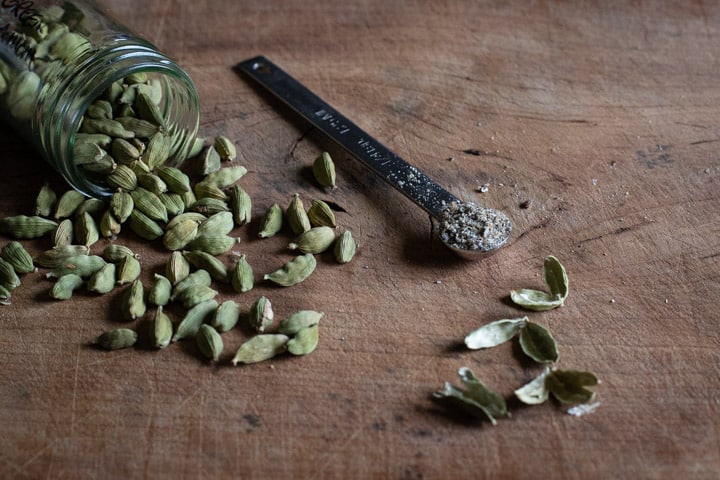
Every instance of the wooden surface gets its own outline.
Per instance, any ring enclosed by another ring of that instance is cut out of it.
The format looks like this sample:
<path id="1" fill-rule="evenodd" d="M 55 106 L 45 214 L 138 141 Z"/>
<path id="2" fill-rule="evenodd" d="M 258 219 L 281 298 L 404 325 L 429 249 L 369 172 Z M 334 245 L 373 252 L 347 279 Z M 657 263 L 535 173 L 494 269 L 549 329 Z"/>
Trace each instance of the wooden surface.
<path id="1" fill-rule="evenodd" d="M 119 325 L 116 295 L 81 295 L 63 304 L 47 299 L 51 284 L 39 274 L 26 275 L 10 306 L 0 309 L 0 478 L 258 478 L 717 478 L 720 474 L 720 331 L 717 304 L 720 293 L 719 29 L 720 11 L 713 2 L 501 2 L 421 1 L 305 2 L 255 1 L 149 2 L 117 0 L 111 8 L 128 26 L 142 33 L 187 69 L 201 92 L 203 134 L 226 134 L 241 145 L 240 161 L 250 171 L 241 183 L 253 197 L 256 217 L 274 201 L 285 207 L 293 193 L 333 201 L 345 210 L 337 219 L 359 239 L 360 251 L 352 264 L 341 266 L 321 255 L 317 272 L 306 283 L 285 290 L 261 283 L 249 294 L 221 293 L 246 309 L 260 294 L 270 297 L 279 318 L 303 307 L 325 311 L 319 348 L 311 355 L 234 368 L 227 361 L 249 333 L 241 328 L 225 334 L 226 352 L 219 366 L 202 361 L 192 343 L 177 344 L 159 352 L 141 349 L 104 353 L 86 345 L 100 332 Z M 431 239 L 428 216 L 236 75 L 230 67 L 255 54 L 267 55 L 368 131 L 460 197 L 505 211 L 516 225 L 511 245 L 479 263 L 463 263 Z M 525 409 L 512 399 L 512 391 L 541 371 L 510 345 L 475 353 L 458 347 L 467 332 L 489 321 L 525 314 L 506 300 L 511 288 L 542 287 L 542 258 L 554 253 L 568 269 L 572 290 L 564 308 L 530 316 L 551 330 L 559 343 L 561 367 L 594 371 L 601 379 L 596 412 L 576 419 L 552 402 Z M 47 179 L 60 191 L 63 182 L 6 128 L 0 136 L 0 210 L 4 216 L 30 212 L 37 188 Z M 444 412 L 429 397 L 465 365 L 508 399 L 513 416 L 494 427 Z M 290 258 L 283 248 L 290 236 L 259 242 L 248 227 L 236 231 L 259 276 Z M 335 155 L 340 187 L 332 192 L 320 190 L 308 179 L 307 166 L 324 149 Z M 146 283 L 168 258 L 162 248 L 123 234 L 119 240 L 141 251 Z M 35 254 L 48 246 L 47 239 L 26 244 Z"/>

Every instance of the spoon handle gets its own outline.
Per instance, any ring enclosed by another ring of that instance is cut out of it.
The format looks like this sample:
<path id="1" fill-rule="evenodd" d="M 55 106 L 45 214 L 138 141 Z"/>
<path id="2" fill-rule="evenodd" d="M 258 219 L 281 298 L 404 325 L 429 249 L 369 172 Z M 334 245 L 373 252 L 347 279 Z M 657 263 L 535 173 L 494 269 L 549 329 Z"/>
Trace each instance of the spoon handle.
<path id="1" fill-rule="evenodd" d="M 451 203 L 462 203 L 458 199 L 415 167 L 384 146 L 280 68 L 263 56 L 258 56 L 239 63 L 236 67 L 253 79 L 329 137 L 395 188 L 438 220 L 443 212 Z"/>

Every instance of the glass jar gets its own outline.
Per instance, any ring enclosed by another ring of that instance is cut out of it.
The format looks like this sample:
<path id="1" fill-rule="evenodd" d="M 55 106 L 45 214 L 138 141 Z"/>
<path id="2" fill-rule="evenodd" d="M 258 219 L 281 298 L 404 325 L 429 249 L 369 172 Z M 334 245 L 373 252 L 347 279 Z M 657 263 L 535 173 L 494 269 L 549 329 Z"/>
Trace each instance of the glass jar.
<path id="1" fill-rule="evenodd" d="M 199 122 L 199 102 L 197 90 L 187 73 L 150 43 L 126 29 L 92 1 L 78 0 L 71 2 L 0 0 L 0 115 L 32 144 L 53 167 L 76 189 L 90 196 L 103 197 L 112 193 L 114 186 L 110 176 L 122 163 L 136 171 L 151 171 L 160 164 L 177 166 L 189 155 L 196 138 Z M 148 164 L 152 149 L 153 161 Z"/>

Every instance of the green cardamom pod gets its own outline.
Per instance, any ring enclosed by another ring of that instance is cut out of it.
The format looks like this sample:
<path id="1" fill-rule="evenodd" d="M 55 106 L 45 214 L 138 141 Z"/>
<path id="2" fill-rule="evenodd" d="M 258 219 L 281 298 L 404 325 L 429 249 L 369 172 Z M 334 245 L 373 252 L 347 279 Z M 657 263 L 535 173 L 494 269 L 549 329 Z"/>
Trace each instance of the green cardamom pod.
<path id="1" fill-rule="evenodd" d="M 111 153 L 113 158 L 120 164 L 129 165 L 140 158 L 141 154 L 140 150 L 131 142 L 123 138 L 116 138 L 112 140 L 111 149 Z"/>
<path id="2" fill-rule="evenodd" d="M 53 60 L 61 59 L 65 64 L 69 64 L 83 55 L 91 49 L 91 44 L 85 37 L 77 33 L 71 32 L 66 32 L 51 48 L 51 53 L 50 58 Z"/>
<path id="3" fill-rule="evenodd" d="M 203 285 L 194 285 L 180 291 L 175 297 L 175 300 L 181 303 L 185 309 L 189 309 L 200 303 L 213 299 L 217 296 L 219 292 L 209 286 Z"/>
<path id="4" fill-rule="evenodd" d="M 121 123 L 115 120 L 109 119 L 96 119 L 84 118 L 81 128 L 81 132 L 95 134 L 104 134 L 116 138 L 131 139 L 136 135 L 131 131 L 125 129 Z"/>
<path id="5" fill-rule="evenodd" d="M 164 232 L 162 228 L 159 224 L 137 209 L 134 209 L 128 219 L 128 224 L 133 232 L 135 232 L 140 237 L 150 241 L 154 240 L 163 236 Z"/>
<path id="6" fill-rule="evenodd" d="M 119 164 L 113 172 L 106 176 L 105 181 L 112 187 L 120 189 L 128 192 L 134 190 L 137 186 L 137 176 L 131 167 L 127 165 Z"/>
<path id="7" fill-rule="evenodd" d="M 85 200 L 86 198 L 83 194 L 75 190 L 69 190 L 61 195 L 56 205 L 54 217 L 56 219 L 66 218 L 72 216 L 75 212 Z"/>
<path id="8" fill-rule="evenodd" d="M 172 147 L 172 138 L 161 132 L 157 132 L 149 140 L 147 144 L 146 149 L 143 155 L 143 159 L 150 169 L 153 170 L 162 165 L 169 159 Z"/>
<path id="9" fill-rule="evenodd" d="M 194 141 L 189 153 L 188 154 L 188 158 L 193 158 L 200 154 L 205 145 L 206 138 L 202 137 L 197 137 Z"/>
<path id="10" fill-rule="evenodd" d="M 226 202 L 216 198 L 204 197 L 205 198 L 200 198 L 190 205 L 190 210 L 195 212 L 210 216 L 219 212 L 230 210 Z"/>
<path id="11" fill-rule="evenodd" d="M 292 354 L 297 356 L 306 355 L 314 351 L 318 345 L 319 335 L 319 328 L 317 324 L 301 329 L 295 336 L 288 341 L 287 346 L 287 351 Z"/>
<path id="12" fill-rule="evenodd" d="M 298 193 L 296 193 L 287 208 L 285 214 L 286 218 L 291 229 L 295 235 L 299 235 L 311 229 L 310 221 L 308 214 L 305 210 L 304 205 Z"/>
<path id="13" fill-rule="evenodd" d="M 265 280 L 269 280 L 278 285 L 283 286 L 291 286 L 300 283 L 306 279 L 312 274 L 316 267 L 316 260 L 312 254 L 305 254 L 296 257 L 285 264 L 279 269 L 263 276 Z"/>
<path id="14" fill-rule="evenodd" d="M 38 216 L 49 217 L 53 211 L 55 204 L 57 200 L 57 196 L 47 182 L 41 188 L 36 198 L 34 214 Z"/>
<path id="15" fill-rule="evenodd" d="M 116 277 L 116 281 L 118 285 L 123 285 L 134 281 L 141 275 L 141 265 L 138 259 L 134 256 L 124 256 L 118 263 Z"/>
<path id="16" fill-rule="evenodd" d="M 102 257 L 94 255 L 78 255 L 65 258 L 50 272 L 45 275 L 49 278 L 58 277 L 73 273 L 85 278 L 89 277 L 105 265 L 106 263 Z"/>
<path id="17" fill-rule="evenodd" d="M 595 393 L 587 389 L 586 387 L 598 385 L 600 381 L 593 373 L 574 370 L 552 370 L 545 380 L 545 384 L 550 393 L 559 401 L 566 404 L 582 404 L 590 402 L 594 397 Z"/>
<path id="18" fill-rule="evenodd" d="M 227 269 L 221 260 L 205 252 L 195 250 L 184 252 L 183 254 L 190 264 L 196 268 L 207 271 L 213 279 L 222 282 L 228 282 L 228 273 Z"/>
<path id="19" fill-rule="evenodd" d="M 19 278 L 12 265 L 8 262 L 1 258 L 0 259 L 0 285 L 4 286 L 8 290 L 12 290 L 18 287 L 21 283 Z"/>
<path id="20" fill-rule="evenodd" d="M 7 217 L 0 219 L 0 233 L 7 234 L 16 239 L 31 239 L 41 237 L 55 230 L 58 224 L 54 221 L 37 216 L 30 216 L 18 215 L 20 216 Z"/>
<path id="21" fill-rule="evenodd" d="M 112 139 L 109 135 L 101 134 L 77 133 L 75 139 L 75 146 L 83 144 L 95 144 L 103 149 L 111 146 Z"/>
<path id="22" fill-rule="evenodd" d="M 109 203 L 109 210 L 120 223 L 124 223 L 128 219 L 134 208 L 134 202 L 130 193 L 122 191 L 117 191 L 112 194 Z"/>
<path id="23" fill-rule="evenodd" d="M 227 161 L 231 161 L 235 160 L 237 156 L 237 152 L 236 147 L 233 142 L 224 136 L 216 136 L 214 140 L 214 147 L 220 156 L 222 160 Z"/>
<path id="24" fill-rule="evenodd" d="M 354 258 L 357 249 L 357 245 L 350 231 L 346 230 L 338 238 L 335 243 L 334 250 L 334 255 L 337 262 L 341 264 L 349 263 Z"/>
<path id="25" fill-rule="evenodd" d="M 173 192 L 166 192 L 157 196 L 161 201 L 165 207 L 169 218 L 174 217 L 184 212 L 185 206 L 181 195 Z"/>
<path id="26" fill-rule="evenodd" d="M 452 408 L 457 408 L 458 404 L 464 407 L 465 411 L 479 418 L 483 418 L 488 420 L 495 426 L 498 418 L 508 417 L 506 402 L 503 397 L 496 392 L 490 389 L 479 380 L 474 375 L 467 367 L 462 367 L 458 372 L 466 388 L 462 390 L 446 381 L 444 389 L 434 392 L 433 397 L 440 401 L 447 401 Z"/>
<path id="27" fill-rule="evenodd" d="M 167 222 L 168 220 L 167 209 L 157 195 L 142 187 L 138 187 L 130 192 L 134 202 L 135 209 L 139 210 L 152 220 Z"/>
<path id="28" fill-rule="evenodd" d="M 60 246 L 69 245 L 73 243 L 74 235 L 74 231 L 73 224 L 72 220 L 66 218 L 59 223 L 53 233 L 53 245 L 57 247 Z"/>
<path id="29" fill-rule="evenodd" d="M 142 317 L 146 312 L 146 305 L 144 297 L 145 292 L 142 282 L 139 280 L 135 280 L 124 290 L 121 298 L 120 309 L 123 319 L 130 321 Z"/>
<path id="30" fill-rule="evenodd" d="M 546 385 L 546 379 L 551 370 L 547 367 L 541 374 L 531 381 L 518 389 L 514 391 L 515 396 L 522 402 L 529 405 L 535 405 L 543 403 L 549 398 L 549 391 Z"/>
<path id="31" fill-rule="evenodd" d="M 0 305 L 4 305 L 6 306 L 11 305 L 10 298 L 11 300 L 11 292 L 6 288 L 1 285 L 0 286 Z"/>
<path id="32" fill-rule="evenodd" d="M 211 185 L 223 189 L 229 187 L 235 183 L 247 173 L 247 169 L 242 166 L 232 166 L 230 167 L 224 167 L 205 176 L 205 178 L 199 183 L 203 185 Z"/>
<path id="33" fill-rule="evenodd" d="M 164 118 L 160 111 L 159 107 L 154 103 L 149 95 L 143 92 L 139 92 L 135 98 L 134 107 L 137 112 L 139 117 L 145 120 L 160 126 L 164 126 L 165 122 Z"/>
<path id="34" fill-rule="evenodd" d="M 184 193 L 190 190 L 190 181 L 188 175 L 187 175 L 177 168 L 168 166 L 160 166 L 157 170 L 158 175 L 166 184 L 169 190 L 172 192 L 180 194 Z"/>
<path id="35" fill-rule="evenodd" d="M 170 300 L 173 301 L 185 290 L 197 286 L 210 286 L 212 282 L 212 278 L 206 270 L 199 269 L 189 274 L 181 280 L 176 283 L 173 288 Z"/>
<path id="36" fill-rule="evenodd" d="M 189 337 L 195 336 L 201 326 L 205 321 L 205 319 L 215 311 L 218 307 L 217 301 L 213 299 L 201 303 L 188 310 L 178 326 L 172 338 L 173 342 Z"/>
<path id="37" fill-rule="evenodd" d="M 139 255 L 134 253 L 129 247 L 123 245 L 117 244 L 108 244 L 103 250 L 102 256 L 106 261 L 116 263 L 122 261 L 126 257 L 133 257 L 139 260 Z"/>
<path id="38" fill-rule="evenodd" d="M 113 119 L 113 108 L 110 102 L 102 99 L 98 99 L 89 105 L 86 112 L 87 117 L 97 119 Z"/>
<path id="39" fill-rule="evenodd" d="M 107 205 L 105 201 L 95 198 L 86 198 L 75 211 L 76 218 L 84 213 L 87 213 L 94 217 L 100 215 L 105 209 Z"/>
<path id="40" fill-rule="evenodd" d="M 163 310 L 163 306 L 158 306 L 152 320 L 151 327 L 152 343 L 155 348 L 161 349 L 167 347 L 171 341 L 173 333 L 173 326 L 170 318 Z"/>
<path id="41" fill-rule="evenodd" d="M 212 215 L 198 225 L 198 235 L 207 235 L 212 236 L 227 235 L 234 229 L 234 222 L 232 212 L 223 211 L 225 212 L 219 212 Z"/>
<path id="42" fill-rule="evenodd" d="M 215 148 L 211 145 L 204 149 L 199 159 L 200 163 L 199 169 L 201 175 L 206 176 L 214 172 L 218 171 L 221 167 L 221 160 L 220 156 Z"/>
<path id="43" fill-rule="evenodd" d="M 137 334 L 134 330 L 126 328 L 120 328 L 112 330 L 103 333 L 94 340 L 93 343 L 106 350 L 115 350 L 132 347 L 137 342 Z"/>
<path id="44" fill-rule="evenodd" d="M 21 243 L 16 241 L 11 241 L 11 242 L 3 246 L 0 252 L 0 257 L 9 263 L 13 268 L 15 272 L 21 274 L 30 273 L 35 270 L 35 266 L 32 257 L 25 249 Z"/>
<path id="45" fill-rule="evenodd" d="M 228 252 L 233 246 L 237 244 L 239 239 L 225 235 L 218 235 L 202 234 L 197 236 L 187 244 L 187 248 L 191 250 L 198 250 L 209 254 L 213 256 Z"/>
<path id="46" fill-rule="evenodd" d="M 172 289 L 172 285 L 170 281 L 167 277 L 156 273 L 154 276 L 155 281 L 148 294 L 148 302 L 157 306 L 164 306 L 169 302 Z"/>
<path id="47" fill-rule="evenodd" d="M 314 227 L 298 236 L 295 240 L 287 246 L 291 250 L 298 250 L 303 253 L 309 253 L 314 254 L 321 253 L 328 249 L 333 243 L 335 240 L 335 233 L 332 228 L 326 226 Z"/>
<path id="48" fill-rule="evenodd" d="M 87 283 L 87 288 L 88 290 L 96 293 L 103 294 L 110 292 L 114 288 L 116 279 L 116 266 L 112 263 L 108 263 L 101 268 L 90 277 Z"/>
<path id="49" fill-rule="evenodd" d="M 191 220 L 187 220 L 177 223 L 171 228 L 167 228 L 163 237 L 163 246 L 168 250 L 173 251 L 182 249 L 186 246 L 197 236 L 198 228 L 198 222 Z"/>
<path id="50" fill-rule="evenodd" d="M 166 225 L 166 229 L 171 229 L 175 227 L 178 223 L 183 222 L 187 220 L 192 220 L 199 224 L 208 218 L 204 215 L 196 212 L 185 212 L 172 218 Z"/>
<path id="51" fill-rule="evenodd" d="M 510 340 L 522 330 L 526 325 L 528 321 L 528 316 L 511 319 L 504 319 L 491 322 L 469 333 L 464 340 L 465 345 L 470 349 L 474 350 L 494 347 Z"/>
<path id="52" fill-rule="evenodd" d="M 164 193 L 168 190 L 168 186 L 159 176 L 152 173 L 137 174 L 138 180 L 138 185 L 143 188 L 158 196 Z"/>
<path id="53" fill-rule="evenodd" d="M 568 295 L 568 278 L 565 269 L 559 261 L 553 256 L 549 256 L 545 258 L 543 268 L 545 281 L 550 290 L 550 293 L 531 289 L 520 289 L 511 291 L 510 296 L 512 301 L 518 305 L 524 308 L 535 311 L 544 311 L 556 308 L 562 306 Z"/>
<path id="54" fill-rule="evenodd" d="M 329 153 L 324 151 L 320 156 L 317 157 L 313 164 L 313 173 L 318 183 L 324 187 L 336 188 L 336 176 L 334 163 Z"/>
<path id="55" fill-rule="evenodd" d="M 270 300 L 264 296 L 260 296 L 251 306 L 249 312 L 249 322 L 251 327 L 259 333 L 264 332 L 266 328 L 272 325 L 274 314 Z"/>
<path id="56" fill-rule="evenodd" d="M 301 330 L 318 324 L 325 313 L 312 310 L 301 310 L 280 321 L 277 332 L 290 336 L 296 335 Z"/>
<path id="57" fill-rule="evenodd" d="M 79 244 L 90 246 L 97 242 L 99 239 L 100 234 L 96 223 L 89 213 L 84 212 L 77 217 L 74 226 L 74 231 L 77 242 Z"/>
<path id="58" fill-rule="evenodd" d="M 335 228 L 337 225 L 334 213 L 328 204 L 321 200 L 311 200 L 311 205 L 307 213 L 311 225 L 316 226 L 326 226 Z"/>
<path id="59" fill-rule="evenodd" d="M 245 190 L 238 185 L 233 185 L 230 190 L 229 195 L 229 200 L 230 210 L 233 216 L 234 221 L 236 225 L 241 226 L 250 222 L 251 218 L 252 203 L 250 197 Z"/>
<path id="60" fill-rule="evenodd" d="M 276 202 L 266 210 L 261 220 L 258 236 L 260 238 L 267 238 L 272 237 L 278 233 L 282 229 L 283 219 L 283 214 L 282 210 Z"/>
<path id="61" fill-rule="evenodd" d="M 126 117 L 119 117 L 115 118 L 124 128 L 125 130 L 132 131 L 136 138 L 141 138 L 148 139 L 153 135 L 162 130 L 159 126 L 146 120 L 135 117 L 130 116 Z"/>
<path id="62" fill-rule="evenodd" d="M 106 210 L 103 214 L 100 221 L 98 226 L 99 232 L 104 238 L 110 238 L 115 236 L 119 234 L 121 230 L 122 226 L 118 219 L 112 214 L 110 210 Z"/>
<path id="63" fill-rule="evenodd" d="M 543 268 L 545 281 L 548 286 L 551 295 L 562 301 L 566 299 L 568 295 L 568 279 L 566 271 L 564 267 L 557 258 L 551 255 L 545 258 Z"/>
<path id="64" fill-rule="evenodd" d="M 90 251 L 89 247 L 82 245 L 59 245 L 43 252 L 34 258 L 35 264 L 41 267 L 54 269 L 71 257 L 79 255 L 88 255 Z"/>
<path id="65" fill-rule="evenodd" d="M 32 118 L 35 112 L 36 103 L 42 83 L 41 77 L 32 71 L 27 70 L 19 74 L 12 84 L 6 98 L 6 102 L 11 115 L 16 119 L 21 120 L 28 120 Z"/>
<path id="66" fill-rule="evenodd" d="M 69 274 L 61 277 L 55 282 L 51 290 L 50 295 L 53 299 L 60 300 L 66 300 L 71 298 L 74 291 L 80 288 L 84 282 L 80 276 L 75 274 Z"/>
<path id="67" fill-rule="evenodd" d="M 230 280 L 233 290 L 238 293 L 244 293 L 250 291 L 254 285 L 254 273 L 252 268 L 247 261 L 246 255 L 240 254 L 237 261 L 230 273 Z"/>
<path id="68" fill-rule="evenodd" d="M 286 335 L 280 334 L 260 334 L 243 343 L 237 351 L 232 361 L 233 365 L 237 365 L 238 363 L 249 364 L 268 360 L 284 352 L 289 339 Z"/>
<path id="69" fill-rule="evenodd" d="M 207 324 L 203 324 L 199 328 L 195 338 L 197 346 L 203 356 L 214 361 L 218 361 L 223 349 L 223 341 L 219 333 L 211 326 Z"/>
<path id="70" fill-rule="evenodd" d="M 559 355 L 556 342 L 548 330 L 534 322 L 526 321 L 525 325 L 520 332 L 519 342 L 523 352 L 538 363 L 554 363 L 558 361 Z"/>
<path id="71" fill-rule="evenodd" d="M 172 284 L 176 285 L 181 281 L 188 277 L 190 273 L 190 265 L 181 252 L 175 250 L 171 255 L 165 266 L 165 275 Z"/>
<path id="72" fill-rule="evenodd" d="M 194 186 L 194 192 L 197 199 L 207 198 L 211 198 L 219 200 L 227 203 L 229 197 L 222 189 L 214 185 L 211 185 L 199 183 Z"/>
<path id="73" fill-rule="evenodd" d="M 221 333 L 229 331 L 238 323 L 240 315 L 240 308 L 238 304 L 231 299 L 220 304 L 209 324 L 219 332 Z"/>

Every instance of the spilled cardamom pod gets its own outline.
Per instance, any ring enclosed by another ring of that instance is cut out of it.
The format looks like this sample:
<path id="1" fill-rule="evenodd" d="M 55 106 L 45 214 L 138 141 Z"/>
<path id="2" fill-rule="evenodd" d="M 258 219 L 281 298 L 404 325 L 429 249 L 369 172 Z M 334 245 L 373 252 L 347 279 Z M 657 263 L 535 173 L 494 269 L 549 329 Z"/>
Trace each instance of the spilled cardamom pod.
<path id="1" fill-rule="evenodd" d="M 237 152 L 236 147 L 233 142 L 224 136 L 221 135 L 214 138 L 214 147 L 217 152 L 222 160 L 227 161 L 231 161 L 235 160 L 237 156 Z"/>
<path id="2" fill-rule="evenodd" d="M 173 333 L 173 326 L 170 317 L 165 313 L 162 306 L 158 306 L 152 319 L 151 328 L 152 343 L 155 348 L 161 349 L 167 347 L 171 341 Z"/>
<path id="3" fill-rule="evenodd" d="M 335 228 L 337 225 L 334 213 L 328 204 L 321 200 L 313 199 L 307 213 L 311 225 L 316 227 L 325 226 Z"/>
<path id="4" fill-rule="evenodd" d="M 262 218 L 260 224 L 260 229 L 258 235 L 259 238 L 268 238 L 274 236 L 281 230 L 283 222 L 283 214 L 282 210 L 276 202 L 267 209 Z"/>
<path id="5" fill-rule="evenodd" d="M 249 364 L 268 360 L 285 351 L 286 345 L 290 338 L 282 334 L 259 334 L 245 342 L 240 346 L 232 360 L 233 365 L 237 365 L 238 363 Z"/>
<path id="6" fill-rule="evenodd" d="M 261 333 L 272 324 L 274 317 L 271 302 L 264 296 L 260 296 L 251 306 L 249 312 L 249 322 L 251 327 L 259 333 Z"/>
<path id="7" fill-rule="evenodd" d="M 228 273 L 227 269 L 221 260 L 212 255 L 201 251 L 195 250 L 184 252 L 183 254 L 190 264 L 196 268 L 207 271 L 214 280 L 222 282 L 228 282 Z"/>
<path id="8" fill-rule="evenodd" d="M 333 253 L 337 262 L 341 264 L 349 263 L 355 256 L 357 249 L 357 245 L 350 231 L 346 230 L 339 236 L 335 242 Z"/>
<path id="9" fill-rule="evenodd" d="M 325 251 L 332 245 L 335 240 L 335 233 L 332 228 L 325 226 L 318 227 L 314 227 L 307 231 L 301 234 L 292 242 L 287 246 L 291 250 L 298 250 L 303 253 L 317 254 Z"/>
<path id="10" fill-rule="evenodd" d="M 310 219 L 308 218 L 308 214 L 305 210 L 304 205 L 298 193 L 296 193 L 287 208 L 285 214 L 288 224 L 295 235 L 299 235 L 311 229 Z"/>
<path id="11" fill-rule="evenodd" d="M 16 239 L 31 239 L 41 237 L 54 231 L 58 225 L 57 222 L 37 216 L 30 216 L 20 215 L 0 219 L 0 233 L 7 234 Z"/>
<path id="12" fill-rule="evenodd" d="M 134 330 L 126 328 L 120 328 L 104 332 L 93 341 L 93 344 L 97 345 L 102 348 L 108 350 L 115 350 L 132 347 L 137 342 L 137 334 Z"/>
<path id="13" fill-rule="evenodd" d="M 254 273 L 252 268 L 247 261 L 246 255 L 240 254 L 234 267 L 230 272 L 230 280 L 233 290 L 238 293 L 244 293 L 250 291 L 254 285 Z"/>
<path id="14" fill-rule="evenodd" d="M 325 187 L 336 188 L 336 179 L 335 166 L 333 160 L 328 152 L 324 152 L 316 158 L 313 164 L 313 173 L 317 181 L 320 185 Z"/>
<path id="15" fill-rule="evenodd" d="M 198 349 L 203 356 L 214 361 L 218 361 L 223 349 L 223 341 L 219 333 L 211 326 L 207 324 L 201 324 L 195 337 L 195 338 Z"/>
<path id="16" fill-rule="evenodd" d="M 87 283 L 87 289 L 92 292 L 103 294 L 110 292 L 114 288 L 116 280 L 116 266 L 112 263 L 107 263 L 90 277 Z"/>
<path id="17" fill-rule="evenodd" d="M 45 217 L 49 217 L 53 210 L 57 200 L 57 195 L 49 185 L 47 182 L 41 188 L 36 198 L 35 205 L 34 215 Z"/>
<path id="18" fill-rule="evenodd" d="M 236 225 L 241 226 L 249 223 L 251 219 L 252 203 L 251 199 L 247 192 L 238 185 L 234 185 L 230 188 L 229 197 L 229 207 Z"/>
<path id="19" fill-rule="evenodd" d="M 57 300 L 66 300 L 71 298 L 74 291 L 80 288 L 84 282 L 80 276 L 75 274 L 69 274 L 61 277 L 55 282 L 51 290 L 50 295 L 53 298 Z"/>
<path id="20" fill-rule="evenodd" d="M 313 254 L 305 254 L 296 257 L 285 264 L 279 269 L 263 276 L 265 280 L 269 280 L 274 283 L 281 286 L 291 286 L 300 283 L 309 277 L 315 269 L 317 264 Z"/>
<path id="21" fill-rule="evenodd" d="M 21 243 L 16 241 L 12 241 L 5 245 L 4 245 L 0 251 L 0 257 L 9 263 L 13 268 L 16 273 L 21 274 L 30 273 L 35 270 L 35 266 L 32 257 L 25 249 Z"/>
<path id="22" fill-rule="evenodd" d="M 201 303 L 188 310 L 178 326 L 172 338 L 173 342 L 189 337 L 193 337 L 198 331 L 200 327 L 208 316 L 214 312 L 218 307 L 218 303 L 213 299 Z"/>
<path id="23" fill-rule="evenodd" d="M 175 250 L 171 255 L 165 266 L 165 275 L 174 286 L 187 277 L 190 273 L 190 265 L 181 252 Z"/>
<path id="24" fill-rule="evenodd" d="M 172 289 L 172 285 L 169 279 L 162 275 L 155 273 L 154 276 L 154 282 L 148 294 L 148 303 L 158 306 L 164 306 L 169 302 Z"/>
<path id="25" fill-rule="evenodd" d="M 296 335 L 300 330 L 319 324 L 320 320 L 324 315 L 324 313 L 312 310 L 301 310 L 280 321 L 277 332 L 290 336 Z"/>
<path id="26" fill-rule="evenodd" d="M 234 301 L 228 300 L 219 305 L 209 324 L 221 333 L 226 332 L 230 330 L 238 323 L 240 315 L 240 306 Z"/>
<path id="27" fill-rule="evenodd" d="M 302 329 L 292 338 L 287 342 L 287 351 L 292 354 L 298 356 L 306 355 L 314 351 L 318 345 L 319 337 L 319 328 L 318 324 L 316 324 Z"/>

